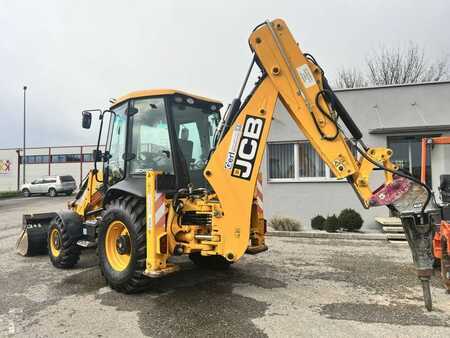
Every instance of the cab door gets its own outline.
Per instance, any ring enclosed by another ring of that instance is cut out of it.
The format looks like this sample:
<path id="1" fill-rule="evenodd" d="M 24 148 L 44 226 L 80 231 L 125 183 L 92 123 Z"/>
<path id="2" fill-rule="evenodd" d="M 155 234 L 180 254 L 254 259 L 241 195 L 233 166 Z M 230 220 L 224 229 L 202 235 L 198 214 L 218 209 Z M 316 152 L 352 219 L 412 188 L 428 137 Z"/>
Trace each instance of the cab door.
<path id="1" fill-rule="evenodd" d="M 31 186 L 30 187 L 31 193 L 42 193 L 44 192 L 44 188 L 45 184 L 44 185 L 44 181 L 41 177 L 41 179 L 37 179 L 31 182 Z"/>
<path id="2" fill-rule="evenodd" d="M 108 137 L 107 142 L 107 150 L 109 153 L 109 159 L 103 163 L 108 176 L 108 185 L 110 186 L 122 180 L 125 176 L 125 161 L 126 145 L 127 123 L 127 116 L 126 112 L 128 107 L 128 102 L 126 102 L 113 109 L 114 113 L 111 117 Z"/>

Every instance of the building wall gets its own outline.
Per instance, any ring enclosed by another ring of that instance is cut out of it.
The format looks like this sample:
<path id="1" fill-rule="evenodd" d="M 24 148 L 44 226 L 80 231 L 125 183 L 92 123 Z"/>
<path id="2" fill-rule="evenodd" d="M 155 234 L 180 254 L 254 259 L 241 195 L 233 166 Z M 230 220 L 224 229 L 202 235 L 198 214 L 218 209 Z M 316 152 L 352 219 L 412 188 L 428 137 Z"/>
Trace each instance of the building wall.
<path id="1" fill-rule="evenodd" d="M 17 154 L 15 149 L 7 149 L 3 150 L 0 150 L 0 191 L 5 191 L 16 190 L 17 186 L 18 169 L 18 165 Z"/>
<path id="2" fill-rule="evenodd" d="M 80 161 L 77 162 L 53 163 L 28 163 L 25 170 L 26 178 L 26 182 L 30 182 L 38 178 L 51 175 L 72 175 L 79 186 L 81 181 L 93 167 L 93 162 L 89 161 L 81 163 Z M 0 191 L 17 191 L 18 179 L 20 186 L 23 181 L 23 165 L 19 165 L 18 160 L 17 149 L 0 149 L 0 176 Z M 25 151 L 27 156 L 41 155 L 45 156 L 66 155 L 86 155 L 90 156 L 96 147 L 91 145 L 85 146 L 76 146 L 48 147 L 30 148 Z M 20 149 L 18 154 L 22 155 L 22 150 Z"/>
<path id="3" fill-rule="evenodd" d="M 363 133 L 364 142 L 371 147 L 387 147 L 387 136 L 399 135 L 395 134 L 376 135 L 371 133 L 372 129 L 448 125 L 450 121 L 449 117 L 450 97 L 450 83 L 438 83 L 407 86 L 345 90 L 337 91 L 338 96 L 353 118 Z M 279 215 L 297 218 L 307 229 L 310 225 L 310 219 L 319 213 L 325 216 L 340 212 L 343 208 L 353 208 L 363 216 L 365 228 L 379 228 L 373 218 L 379 216 L 388 216 L 387 208 L 381 207 L 366 210 L 362 206 L 350 185 L 345 182 L 333 180 L 310 182 L 271 182 L 268 178 L 267 148 L 262 165 L 264 194 L 264 209 L 267 218 Z M 302 141 L 306 139 L 299 131 L 289 114 L 280 102 L 278 102 L 274 116 L 268 142 Z M 382 181 L 382 172 L 374 172 L 372 188 L 377 187 Z M 449 132 L 443 131 L 438 133 L 445 135 Z"/>
<path id="4" fill-rule="evenodd" d="M 319 214 L 325 216 L 339 213 L 343 208 L 352 208 L 359 212 L 365 221 L 365 225 L 369 228 L 373 228 L 377 227 L 373 218 L 379 216 L 384 217 L 388 215 L 387 208 L 374 208 L 367 211 L 361 204 L 350 185 L 345 181 L 332 180 L 319 182 L 270 182 L 268 178 L 268 169 L 267 156 L 265 156 L 262 165 L 264 197 L 264 206 L 265 216 L 269 219 L 274 216 L 286 216 L 294 218 L 300 221 L 304 227 L 308 228 L 310 225 L 310 219 Z M 280 102 L 278 102 L 269 137 L 267 142 L 275 142 L 307 140 L 304 136 L 298 129 L 289 114 L 284 108 Z M 386 137 L 372 136 L 369 144 L 376 146 L 386 146 Z"/>

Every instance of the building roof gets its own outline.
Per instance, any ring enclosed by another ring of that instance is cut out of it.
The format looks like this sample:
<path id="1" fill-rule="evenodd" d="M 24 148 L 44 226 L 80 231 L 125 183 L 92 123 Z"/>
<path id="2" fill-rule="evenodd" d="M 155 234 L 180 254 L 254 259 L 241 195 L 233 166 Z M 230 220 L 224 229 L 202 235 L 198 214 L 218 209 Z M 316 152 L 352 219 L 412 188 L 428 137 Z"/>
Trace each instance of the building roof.
<path id="1" fill-rule="evenodd" d="M 351 88 L 341 88 L 333 89 L 333 91 L 338 92 L 350 91 L 369 90 L 377 89 L 390 88 L 406 87 L 421 86 L 437 85 L 450 84 L 450 81 L 433 81 L 429 82 L 414 83 L 398 84 L 385 85 L 375 86 L 359 87 Z"/>
<path id="2" fill-rule="evenodd" d="M 417 133 L 424 133 L 437 132 L 450 131 L 450 125 L 436 125 L 432 126 L 409 126 L 393 128 L 381 128 L 369 129 L 369 134 L 379 135 L 386 134 L 394 134 Z"/>
<path id="3" fill-rule="evenodd" d="M 437 82 L 414 84 L 385 86 L 370 88 L 360 88 L 335 91 L 337 95 L 363 133 L 379 134 L 440 131 L 446 131 L 450 122 L 450 81 Z"/>
<path id="4" fill-rule="evenodd" d="M 147 89 L 149 90 L 134 91 L 127 94 L 116 99 L 113 105 L 114 106 L 131 98 L 145 97 L 150 96 L 155 96 L 170 95 L 179 94 L 192 97 L 199 100 L 218 104 L 223 105 L 220 101 L 213 99 L 191 94 L 183 91 L 172 89 Z"/>

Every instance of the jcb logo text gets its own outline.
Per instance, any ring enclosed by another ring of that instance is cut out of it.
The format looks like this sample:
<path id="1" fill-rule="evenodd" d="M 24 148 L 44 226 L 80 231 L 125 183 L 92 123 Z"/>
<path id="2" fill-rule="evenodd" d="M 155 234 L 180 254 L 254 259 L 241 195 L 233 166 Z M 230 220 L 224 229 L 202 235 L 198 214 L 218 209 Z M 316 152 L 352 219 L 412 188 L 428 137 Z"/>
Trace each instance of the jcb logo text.
<path id="1" fill-rule="evenodd" d="M 242 136 L 240 141 L 236 158 L 232 171 L 232 176 L 248 180 L 250 179 L 252 174 L 254 163 L 259 146 L 260 138 L 261 137 L 264 125 L 264 119 L 252 116 L 247 116 L 245 122 Z"/>

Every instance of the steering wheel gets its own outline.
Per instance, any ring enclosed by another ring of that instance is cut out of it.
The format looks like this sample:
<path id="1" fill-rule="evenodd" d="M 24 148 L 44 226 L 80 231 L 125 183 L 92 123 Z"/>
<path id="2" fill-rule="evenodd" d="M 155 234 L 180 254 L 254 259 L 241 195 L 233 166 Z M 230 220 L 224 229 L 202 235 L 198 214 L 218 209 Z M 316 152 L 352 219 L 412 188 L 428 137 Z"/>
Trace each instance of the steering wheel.
<path id="1" fill-rule="evenodd" d="M 156 160 L 161 155 L 160 153 L 148 152 L 140 152 L 137 158 L 138 164 L 139 162 L 139 167 L 144 168 L 157 168 L 158 164 Z"/>
<path id="2" fill-rule="evenodd" d="M 199 170 L 204 169 L 204 168 L 206 164 L 206 158 L 205 160 L 202 156 L 201 158 L 195 160 L 190 166 L 191 166 L 191 170 Z"/>

